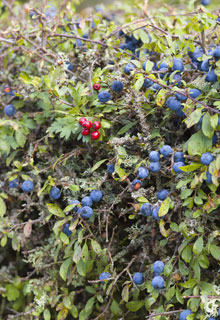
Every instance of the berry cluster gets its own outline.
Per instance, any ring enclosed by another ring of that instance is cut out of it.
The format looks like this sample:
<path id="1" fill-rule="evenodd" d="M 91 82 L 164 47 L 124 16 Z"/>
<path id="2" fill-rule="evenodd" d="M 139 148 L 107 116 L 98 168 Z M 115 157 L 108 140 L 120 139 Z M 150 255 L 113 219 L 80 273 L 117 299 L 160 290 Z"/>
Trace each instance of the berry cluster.
<path id="1" fill-rule="evenodd" d="M 95 140 L 99 139 L 100 135 L 100 132 L 98 131 L 101 127 L 101 123 L 98 121 L 94 121 L 93 123 L 85 118 L 86 117 L 81 117 L 79 120 L 79 124 L 83 127 L 83 131 L 82 129 L 81 134 L 84 136 L 88 136 L 90 133 L 90 131 L 91 127 L 94 131 L 91 134 L 91 138 L 94 140 Z"/>

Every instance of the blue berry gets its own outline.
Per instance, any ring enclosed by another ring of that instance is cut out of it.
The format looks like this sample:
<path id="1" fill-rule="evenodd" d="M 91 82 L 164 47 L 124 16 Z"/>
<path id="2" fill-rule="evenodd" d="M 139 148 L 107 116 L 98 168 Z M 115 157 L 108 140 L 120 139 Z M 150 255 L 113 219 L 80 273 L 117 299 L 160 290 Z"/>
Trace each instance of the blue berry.
<path id="1" fill-rule="evenodd" d="M 13 104 L 9 104 L 5 106 L 4 111 L 5 114 L 10 117 L 10 116 L 14 116 L 16 113 L 16 109 Z"/>
<path id="2" fill-rule="evenodd" d="M 144 277 L 142 273 L 138 272 L 134 273 L 134 274 L 132 278 L 134 282 L 136 285 L 140 285 L 144 283 Z"/>
<path id="3" fill-rule="evenodd" d="M 185 117 L 185 113 L 183 111 L 182 107 L 180 108 L 176 111 L 175 112 L 176 116 L 181 117 Z"/>
<path id="4" fill-rule="evenodd" d="M 158 85 L 160 84 L 154 83 L 152 87 L 153 92 L 154 91 L 158 91 L 162 89 L 162 86 Z"/>
<path id="5" fill-rule="evenodd" d="M 12 179 L 14 180 L 10 180 L 8 183 L 9 187 L 12 188 L 18 188 L 19 184 L 19 180 L 17 179 Z"/>
<path id="6" fill-rule="evenodd" d="M 147 168 L 142 166 L 138 168 L 137 173 L 138 178 L 142 179 L 146 178 L 149 174 L 149 172 Z"/>
<path id="7" fill-rule="evenodd" d="M 56 13 L 56 8 L 52 5 L 50 5 L 46 10 L 45 12 L 46 18 L 51 18 L 55 17 Z"/>
<path id="8" fill-rule="evenodd" d="M 179 101 L 174 97 L 170 97 L 166 100 L 166 104 L 168 107 L 169 108 L 174 111 L 177 111 L 180 107 L 181 109 L 181 105 L 180 101 Z"/>
<path id="9" fill-rule="evenodd" d="M 70 202 L 70 205 L 74 204 L 75 205 L 72 210 L 75 212 L 78 212 L 76 211 L 80 208 L 77 206 L 81 203 L 77 200 L 74 200 Z"/>
<path id="10" fill-rule="evenodd" d="M 115 170 L 115 165 L 113 164 L 108 164 L 107 169 L 108 173 L 113 174 Z"/>
<path id="11" fill-rule="evenodd" d="M 152 281 L 152 285 L 154 289 L 163 289 L 165 285 L 165 283 L 164 279 L 160 276 L 155 276 Z"/>
<path id="12" fill-rule="evenodd" d="M 176 99 L 182 102 L 186 101 L 187 97 L 179 93 L 176 93 Z"/>
<path id="13" fill-rule="evenodd" d="M 49 194 L 52 201 L 54 199 L 59 199 L 61 195 L 61 193 L 60 189 L 56 187 L 52 187 Z"/>
<path id="14" fill-rule="evenodd" d="M 99 279 L 100 280 L 106 280 L 107 281 L 111 276 L 112 275 L 108 272 L 104 272 L 100 274 Z M 104 284 L 105 282 L 106 281 L 102 281 L 100 282 Z"/>
<path id="15" fill-rule="evenodd" d="M 218 314 L 220 317 L 220 307 L 218 310 Z M 220 21 L 219 20 L 219 22 L 220 22 Z"/>
<path id="16" fill-rule="evenodd" d="M 173 65 L 172 70 L 174 71 L 178 71 L 182 72 L 184 69 L 184 64 L 182 60 L 177 58 L 174 58 L 173 61 Z"/>
<path id="17" fill-rule="evenodd" d="M 134 64 L 130 63 L 129 62 L 126 66 L 125 64 L 124 71 L 127 75 L 131 74 L 129 73 L 136 68 Z"/>
<path id="18" fill-rule="evenodd" d="M 30 180 L 26 180 L 22 183 L 21 188 L 24 192 L 28 192 L 27 193 L 32 191 L 34 189 L 34 185 L 32 181 Z"/>
<path id="19" fill-rule="evenodd" d="M 180 315 L 179 320 L 186 320 L 186 317 L 191 314 L 192 314 L 192 311 L 188 309 L 183 311 L 180 313 Z"/>
<path id="20" fill-rule="evenodd" d="M 149 169 L 150 171 L 155 173 L 160 171 L 161 167 L 160 163 L 158 162 L 150 162 L 149 167 Z"/>
<path id="21" fill-rule="evenodd" d="M 149 158 L 151 162 L 158 162 L 160 159 L 160 155 L 158 151 L 151 151 L 149 155 Z"/>
<path id="22" fill-rule="evenodd" d="M 174 162 L 184 162 L 184 157 L 183 152 L 175 152 L 174 155 Z"/>
<path id="23" fill-rule="evenodd" d="M 164 263 L 162 261 L 158 260 L 159 261 L 154 262 L 153 266 L 153 270 L 155 275 L 160 275 L 163 271 L 164 267 Z"/>
<path id="24" fill-rule="evenodd" d="M 142 184 L 141 180 L 137 179 L 134 179 L 132 182 L 131 186 L 132 190 L 136 190 L 141 189 L 139 188 L 143 185 Z"/>
<path id="25" fill-rule="evenodd" d="M 174 74 L 172 83 L 175 83 L 175 85 L 180 86 L 182 82 L 182 79 L 180 74 L 179 73 L 175 73 L 177 74 Z"/>
<path id="26" fill-rule="evenodd" d="M 122 82 L 120 81 L 114 80 L 112 84 L 112 90 L 118 93 L 119 93 L 123 90 L 124 86 Z"/>
<path id="27" fill-rule="evenodd" d="M 163 69 L 167 70 L 169 67 L 165 61 L 161 61 L 156 64 L 156 69 L 159 70 L 163 70 Z"/>
<path id="28" fill-rule="evenodd" d="M 206 152 L 208 153 L 204 153 L 201 155 L 200 162 L 205 165 L 209 165 L 214 159 L 212 155 L 213 154 Z"/>
<path id="29" fill-rule="evenodd" d="M 157 192 L 157 196 L 158 200 L 164 200 L 168 197 L 169 193 L 169 191 L 165 189 L 163 189 Z"/>
<path id="30" fill-rule="evenodd" d="M 104 103 L 110 100 L 111 98 L 111 96 L 109 92 L 107 91 L 103 91 L 98 94 L 98 98 L 100 102 Z"/>
<path id="31" fill-rule="evenodd" d="M 206 320 L 217 320 L 219 319 L 212 317 L 210 317 Z"/>
<path id="32" fill-rule="evenodd" d="M 169 145 L 165 145 L 160 149 L 160 153 L 163 155 L 164 155 L 165 158 L 167 158 L 171 155 L 173 151 L 171 147 Z"/>
<path id="33" fill-rule="evenodd" d="M 209 60 L 205 60 L 201 62 L 200 70 L 206 72 L 210 71 L 209 70 L 210 64 L 209 65 Z"/>
<path id="34" fill-rule="evenodd" d="M 196 99 L 198 96 L 202 94 L 202 92 L 198 89 L 194 88 L 190 90 L 189 94 L 192 98 Z"/>
<path id="35" fill-rule="evenodd" d="M 90 196 L 87 196 L 83 198 L 81 202 L 82 206 L 83 207 L 87 206 L 91 207 L 93 205 L 93 201 Z"/>
<path id="36" fill-rule="evenodd" d="M 177 162 L 175 163 L 174 163 L 173 167 L 172 167 L 175 173 L 179 173 L 184 172 L 179 168 L 182 167 L 186 165 L 182 162 Z"/>
<path id="37" fill-rule="evenodd" d="M 62 231 L 64 233 L 68 236 L 69 236 L 73 233 L 71 232 L 73 231 L 69 230 L 70 224 L 68 223 L 66 223 Z"/>
<path id="38" fill-rule="evenodd" d="M 66 63 L 67 65 L 67 69 L 71 71 L 73 70 L 73 64 L 67 61 Z"/>
<path id="39" fill-rule="evenodd" d="M 152 213 L 152 205 L 149 203 L 145 203 L 141 206 L 140 210 L 140 214 L 144 216 L 150 216 Z"/>
<path id="40" fill-rule="evenodd" d="M 217 59 L 215 60 L 219 60 L 220 58 L 220 46 L 218 46 L 214 49 L 213 54 L 213 56 Z"/>
<path id="41" fill-rule="evenodd" d="M 153 218 L 157 220 L 161 220 L 162 218 L 163 217 L 159 217 L 159 214 L 160 206 L 157 206 L 153 208 L 152 214 Z"/>
<path id="42" fill-rule="evenodd" d="M 210 71 L 209 70 L 205 79 L 205 81 L 210 82 L 216 82 L 217 80 L 217 74 L 216 76 L 215 71 L 216 70 L 212 69 Z"/>
<path id="43" fill-rule="evenodd" d="M 81 208 L 81 212 L 80 213 L 81 217 L 85 219 L 89 219 L 93 214 L 93 212 L 92 208 L 88 206 L 83 206 L 85 207 Z"/>
<path id="44" fill-rule="evenodd" d="M 98 202 L 102 199 L 103 195 L 101 191 L 99 190 L 93 190 L 92 192 L 91 190 L 90 197 L 91 198 L 93 202 Z"/>
<path id="45" fill-rule="evenodd" d="M 154 83 L 154 82 L 146 78 L 145 77 L 143 84 L 142 88 L 143 86 L 143 88 L 147 88 L 151 87 Z"/>
<path id="46" fill-rule="evenodd" d="M 201 0 L 201 4 L 205 6 L 206 6 L 210 4 L 210 0 Z"/>

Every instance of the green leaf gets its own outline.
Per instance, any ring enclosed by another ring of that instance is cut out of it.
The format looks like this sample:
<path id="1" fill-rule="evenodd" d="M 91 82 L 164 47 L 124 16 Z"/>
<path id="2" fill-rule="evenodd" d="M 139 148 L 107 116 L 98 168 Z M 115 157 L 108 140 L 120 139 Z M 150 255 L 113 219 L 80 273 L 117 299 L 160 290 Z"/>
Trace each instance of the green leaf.
<path id="1" fill-rule="evenodd" d="M 181 167 L 180 167 L 182 171 L 187 172 L 191 172 L 196 170 L 202 166 L 202 164 L 200 163 L 195 163 L 193 164 L 188 165 Z"/>
<path id="2" fill-rule="evenodd" d="M 50 320 L 51 319 L 51 315 L 49 309 L 45 309 L 43 313 L 44 319 L 45 320 Z"/>
<path id="3" fill-rule="evenodd" d="M 61 277 L 65 282 L 66 280 L 66 278 L 68 270 L 70 266 L 71 262 L 71 260 L 73 259 L 69 258 L 65 260 L 62 264 L 60 268 L 59 273 Z"/>
<path id="4" fill-rule="evenodd" d="M 77 185 L 73 184 L 72 184 L 68 186 L 68 190 L 69 189 L 74 192 L 76 192 L 80 190 L 80 189 Z"/>
<path id="5" fill-rule="evenodd" d="M 3 217 L 6 212 L 6 206 L 4 201 L 1 197 L 0 200 L 0 217 Z"/>
<path id="6" fill-rule="evenodd" d="M 145 307 L 147 311 L 151 311 L 151 306 L 155 303 L 156 299 L 152 297 L 151 297 L 145 300 Z"/>
<path id="7" fill-rule="evenodd" d="M 92 248 L 97 255 L 100 255 L 102 251 L 101 247 L 98 242 L 92 239 L 91 242 Z"/>
<path id="8" fill-rule="evenodd" d="M 213 129 L 215 129 L 217 127 L 218 123 L 218 120 L 219 116 L 217 113 L 215 114 L 214 115 L 210 117 L 210 122 Z"/>
<path id="9" fill-rule="evenodd" d="M 23 130 L 19 128 L 15 133 L 15 138 L 19 146 L 23 148 L 26 142 L 26 136 Z"/>
<path id="10" fill-rule="evenodd" d="M 178 287 L 176 287 L 176 298 L 179 303 L 183 304 L 184 303 L 184 299 L 183 299 L 180 291 Z"/>
<path id="11" fill-rule="evenodd" d="M 77 272 L 83 277 L 87 276 L 86 275 L 87 270 L 86 267 L 86 263 L 82 260 L 84 259 L 80 259 L 77 264 Z"/>
<path id="12" fill-rule="evenodd" d="M 185 122 L 187 126 L 187 128 L 189 128 L 196 124 L 197 123 L 198 123 L 201 117 L 202 112 L 202 108 L 199 108 L 197 109 L 191 113 L 187 119 L 186 118 Z"/>
<path id="13" fill-rule="evenodd" d="M 98 161 L 91 169 L 91 173 L 98 169 L 102 164 L 108 160 L 109 159 L 105 159 Z"/>
<path id="14" fill-rule="evenodd" d="M 138 74 L 139 78 L 138 79 L 135 83 L 134 88 L 135 90 L 139 91 L 143 85 L 144 81 L 144 78 L 142 74 Z"/>
<path id="15" fill-rule="evenodd" d="M 203 236 L 199 237 L 196 241 L 193 246 L 193 253 L 196 255 L 198 255 L 202 252 L 203 248 L 203 237 L 201 237 Z"/>
<path id="16" fill-rule="evenodd" d="M 186 246 L 183 250 L 181 255 L 183 260 L 188 263 L 191 261 L 192 257 L 192 252 L 190 246 Z"/>
<path id="17" fill-rule="evenodd" d="M 152 61 L 148 60 L 147 59 L 145 66 L 145 72 L 148 73 L 151 71 L 154 66 L 154 63 Z"/>
<path id="18" fill-rule="evenodd" d="M 191 155 L 201 155 L 201 154 L 206 152 L 212 145 L 212 139 L 210 139 L 205 136 L 204 135 L 200 129 L 197 133 L 193 134 L 187 142 L 186 144 L 187 146 L 188 154 Z"/>
<path id="19" fill-rule="evenodd" d="M 69 244 L 69 239 L 67 235 L 65 233 L 61 232 L 60 234 L 60 238 L 63 243 L 67 245 Z"/>
<path id="20" fill-rule="evenodd" d="M 207 256 L 203 255 L 199 255 L 197 259 L 199 263 L 199 264 L 202 268 L 207 269 L 209 266 L 209 258 L 208 260 Z"/>
<path id="21" fill-rule="evenodd" d="M 209 250 L 210 248 L 210 252 L 211 254 L 215 259 L 220 261 L 220 248 L 217 246 L 213 244 L 211 244 Z"/>
<path id="22" fill-rule="evenodd" d="M 168 196 L 162 203 L 159 210 L 158 216 L 161 217 L 165 216 L 168 212 L 171 204 L 172 202 L 170 198 Z"/>
<path id="23" fill-rule="evenodd" d="M 165 294 L 165 296 L 168 302 L 169 301 L 173 298 L 174 294 L 175 296 L 176 289 L 175 291 L 175 286 L 171 287 Z"/>
<path id="24" fill-rule="evenodd" d="M 56 216 L 61 217 L 65 217 L 65 215 L 59 206 L 51 203 L 48 203 L 46 204 L 48 209 L 50 213 Z"/>
<path id="25" fill-rule="evenodd" d="M 120 129 L 116 135 L 121 135 L 128 131 L 130 129 L 135 125 L 136 125 L 137 121 L 133 122 L 130 122 L 128 123 Z"/>
<path id="26" fill-rule="evenodd" d="M 144 301 L 133 301 L 126 303 L 126 308 L 131 311 L 134 312 L 138 311 L 145 303 Z"/>
<path id="27" fill-rule="evenodd" d="M 14 301 L 18 298 L 20 294 L 18 289 L 13 285 L 11 284 L 7 284 L 5 287 L 6 291 L 7 289 L 6 294 L 8 301 Z"/>
<path id="28" fill-rule="evenodd" d="M 128 302 L 129 298 L 129 285 L 125 285 L 122 291 L 122 297 L 123 301 Z"/>
<path id="29" fill-rule="evenodd" d="M 202 123 L 202 131 L 205 136 L 209 138 L 213 138 L 212 137 L 214 133 L 214 130 L 212 126 L 211 127 L 211 123 L 210 114 L 207 112 L 206 112 L 203 118 Z"/>

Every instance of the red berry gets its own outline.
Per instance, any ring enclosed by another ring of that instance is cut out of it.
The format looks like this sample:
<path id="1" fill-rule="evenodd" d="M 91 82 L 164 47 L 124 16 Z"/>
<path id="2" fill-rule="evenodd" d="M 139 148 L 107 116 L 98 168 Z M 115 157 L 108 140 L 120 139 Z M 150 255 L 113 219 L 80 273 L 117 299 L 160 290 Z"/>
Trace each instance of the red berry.
<path id="1" fill-rule="evenodd" d="M 87 120 L 84 122 L 83 122 L 82 126 L 87 129 L 90 129 L 92 125 L 91 121 Z"/>
<path id="2" fill-rule="evenodd" d="M 11 92 L 11 88 L 9 86 L 5 86 L 3 90 L 5 93 L 10 93 Z"/>
<path id="3" fill-rule="evenodd" d="M 90 131 L 90 130 L 85 128 L 85 129 L 82 130 L 81 133 L 84 137 L 85 136 L 89 135 Z"/>
<path id="4" fill-rule="evenodd" d="M 101 87 L 99 83 L 95 83 L 94 85 L 93 83 L 93 89 L 97 91 L 99 91 Z"/>
<path id="5" fill-rule="evenodd" d="M 87 120 L 86 119 L 85 117 L 81 117 L 79 120 L 79 123 L 82 127 L 83 123 Z"/>
<path id="6" fill-rule="evenodd" d="M 92 124 L 92 128 L 95 130 L 97 130 L 101 128 L 101 123 L 98 121 L 94 121 Z"/>
<path id="7" fill-rule="evenodd" d="M 99 139 L 100 135 L 100 132 L 98 131 L 94 131 L 91 133 L 91 137 L 94 141 L 95 140 Z"/>

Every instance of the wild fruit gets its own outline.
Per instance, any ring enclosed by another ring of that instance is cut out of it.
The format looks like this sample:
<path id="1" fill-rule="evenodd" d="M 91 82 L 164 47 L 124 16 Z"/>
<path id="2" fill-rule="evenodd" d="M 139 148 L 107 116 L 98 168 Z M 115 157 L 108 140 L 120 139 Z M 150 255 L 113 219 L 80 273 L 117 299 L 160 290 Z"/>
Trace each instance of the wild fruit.
<path id="1" fill-rule="evenodd" d="M 111 98 L 111 96 L 109 92 L 107 91 L 103 91 L 98 94 L 98 98 L 101 103 L 104 103 L 110 100 Z"/>
<path id="2" fill-rule="evenodd" d="M 153 208 L 152 213 L 152 217 L 157 220 L 161 220 L 162 218 L 163 217 L 159 217 L 159 214 L 160 206 L 157 206 Z"/>
<path id="3" fill-rule="evenodd" d="M 16 178 L 17 179 L 10 180 L 8 183 L 9 187 L 12 188 L 18 188 L 19 184 L 19 180 Z"/>
<path id="4" fill-rule="evenodd" d="M 177 111 L 180 107 L 181 109 L 181 105 L 180 101 L 179 101 L 174 97 L 169 97 L 166 102 L 166 104 L 168 107 L 170 109 L 174 111 Z"/>
<path id="5" fill-rule="evenodd" d="M 183 152 L 175 152 L 174 155 L 174 162 L 184 162 L 184 157 Z"/>
<path id="6" fill-rule="evenodd" d="M 161 167 L 160 163 L 158 162 L 150 162 L 149 167 L 149 169 L 150 171 L 155 173 L 160 171 Z"/>
<path id="7" fill-rule="evenodd" d="M 73 233 L 71 232 L 73 231 L 69 230 L 70 224 L 68 223 L 66 223 L 62 231 L 64 233 L 68 236 L 69 236 Z"/>
<path id="8" fill-rule="evenodd" d="M 112 90 L 118 93 L 119 93 L 123 90 L 124 86 L 122 82 L 117 80 L 114 80 L 111 87 L 112 87 Z"/>
<path id="9" fill-rule="evenodd" d="M 208 153 L 204 153 L 201 155 L 200 162 L 205 165 L 209 165 L 214 159 L 212 155 L 213 154 L 206 152 Z"/>
<path id="10" fill-rule="evenodd" d="M 81 117 L 78 122 L 79 122 L 80 125 L 83 126 L 83 124 L 86 120 L 86 118 L 85 117 Z"/>
<path id="11" fill-rule="evenodd" d="M 175 173 L 182 173 L 183 171 L 179 168 L 184 166 L 186 165 L 182 162 L 177 162 L 175 163 L 174 164 L 172 168 L 173 169 Z"/>
<path id="12" fill-rule="evenodd" d="M 193 313 L 192 312 L 192 311 L 188 309 L 183 311 L 180 313 L 180 315 L 179 320 L 186 320 L 187 316 Z"/>
<path id="13" fill-rule="evenodd" d="M 32 191 L 34 189 L 34 185 L 32 181 L 30 180 L 26 180 L 22 183 L 21 188 L 22 190 L 27 193 Z"/>
<path id="14" fill-rule="evenodd" d="M 163 271 L 164 267 L 164 263 L 162 261 L 158 260 L 159 261 L 154 262 L 153 266 L 153 270 L 155 275 L 160 275 Z"/>
<path id="15" fill-rule="evenodd" d="M 9 104 L 5 106 L 4 111 L 5 114 L 10 117 L 10 116 L 14 116 L 16 113 L 16 109 L 13 104 Z"/>
<path id="16" fill-rule="evenodd" d="M 135 69 L 135 65 L 131 63 L 128 63 L 126 66 L 125 64 L 124 71 L 127 75 L 129 75 L 131 71 Z"/>
<path id="17" fill-rule="evenodd" d="M 149 174 L 149 172 L 147 168 L 142 166 L 137 169 L 137 174 L 138 178 L 142 179 L 146 178 Z"/>
<path id="18" fill-rule="evenodd" d="M 155 276 L 152 281 L 152 285 L 154 289 L 163 289 L 165 285 L 165 281 L 164 281 L 163 277 L 159 276 Z"/>
<path id="19" fill-rule="evenodd" d="M 89 130 L 90 129 L 92 125 L 91 121 L 87 120 L 85 120 L 82 125 L 83 127 Z"/>
<path id="20" fill-rule="evenodd" d="M 93 83 L 93 88 L 95 91 L 99 91 L 101 87 L 99 83 L 95 83 L 94 85 Z"/>
<path id="21" fill-rule="evenodd" d="M 90 198 L 91 198 L 93 202 L 99 202 L 102 198 L 103 196 L 102 191 L 98 190 L 92 190 L 90 194 Z"/>
<path id="22" fill-rule="evenodd" d="M 98 131 L 94 131 L 91 133 L 91 137 L 94 141 L 95 140 L 99 139 L 100 135 L 100 132 Z"/>
<path id="23" fill-rule="evenodd" d="M 158 162 L 160 159 L 160 155 L 158 151 L 151 151 L 149 155 L 149 157 L 150 161 L 154 162 Z"/>
<path id="24" fill-rule="evenodd" d="M 140 189 L 142 185 L 142 184 L 141 180 L 137 179 L 135 179 L 134 181 L 133 179 L 131 186 L 132 190 L 136 191 Z"/>
<path id="25" fill-rule="evenodd" d="M 83 198 L 81 202 L 82 206 L 82 207 L 87 206 L 91 207 L 93 205 L 93 201 L 91 197 L 89 196 L 87 196 Z"/>
<path id="26" fill-rule="evenodd" d="M 182 72 L 184 69 L 184 64 L 182 60 L 178 58 L 174 58 L 173 61 L 173 65 L 172 70 L 174 71 L 178 71 Z"/>
<path id="27" fill-rule="evenodd" d="M 107 166 L 107 170 L 109 174 L 113 174 L 115 170 L 115 166 L 112 162 L 112 164 L 108 164 Z"/>
<path id="28" fill-rule="evenodd" d="M 166 158 L 170 157 L 170 155 L 171 155 L 173 151 L 171 147 L 169 145 L 165 145 L 160 149 L 160 153 Z"/>
<path id="29" fill-rule="evenodd" d="M 141 206 L 140 210 L 140 214 L 144 216 L 150 216 L 152 213 L 152 205 L 149 203 L 145 203 Z"/>
<path id="30" fill-rule="evenodd" d="M 52 187 L 49 194 L 52 201 L 54 199 L 56 200 L 60 198 L 61 194 L 61 193 L 60 189 L 56 187 Z"/>
<path id="31" fill-rule="evenodd" d="M 136 272 L 135 274 L 134 272 L 133 278 L 132 276 L 133 281 L 136 285 L 140 285 L 144 283 L 144 277 L 142 273 L 138 272 Z"/>
<path id="32" fill-rule="evenodd" d="M 190 90 L 189 94 L 192 98 L 196 99 L 198 96 L 202 94 L 202 92 L 198 89 L 194 88 Z"/>
<path id="33" fill-rule="evenodd" d="M 81 132 L 82 135 L 85 136 L 89 135 L 90 131 L 89 129 L 84 128 Z"/>
<path id="34" fill-rule="evenodd" d="M 101 123 L 98 121 L 94 121 L 92 124 L 92 128 L 95 130 L 99 130 L 101 127 Z"/>
<path id="35" fill-rule="evenodd" d="M 111 276 L 112 275 L 108 272 L 104 272 L 100 274 L 99 279 L 99 280 L 103 280 L 100 282 L 104 284 L 106 280 L 107 281 Z"/>
<path id="36" fill-rule="evenodd" d="M 81 210 L 81 214 L 80 212 L 81 217 L 85 219 L 89 219 L 93 214 L 93 212 L 92 208 L 88 206 L 84 206 Z"/>
<path id="37" fill-rule="evenodd" d="M 165 189 L 163 189 L 157 192 L 157 196 L 158 200 L 164 200 L 168 197 L 169 193 L 169 191 Z"/>

